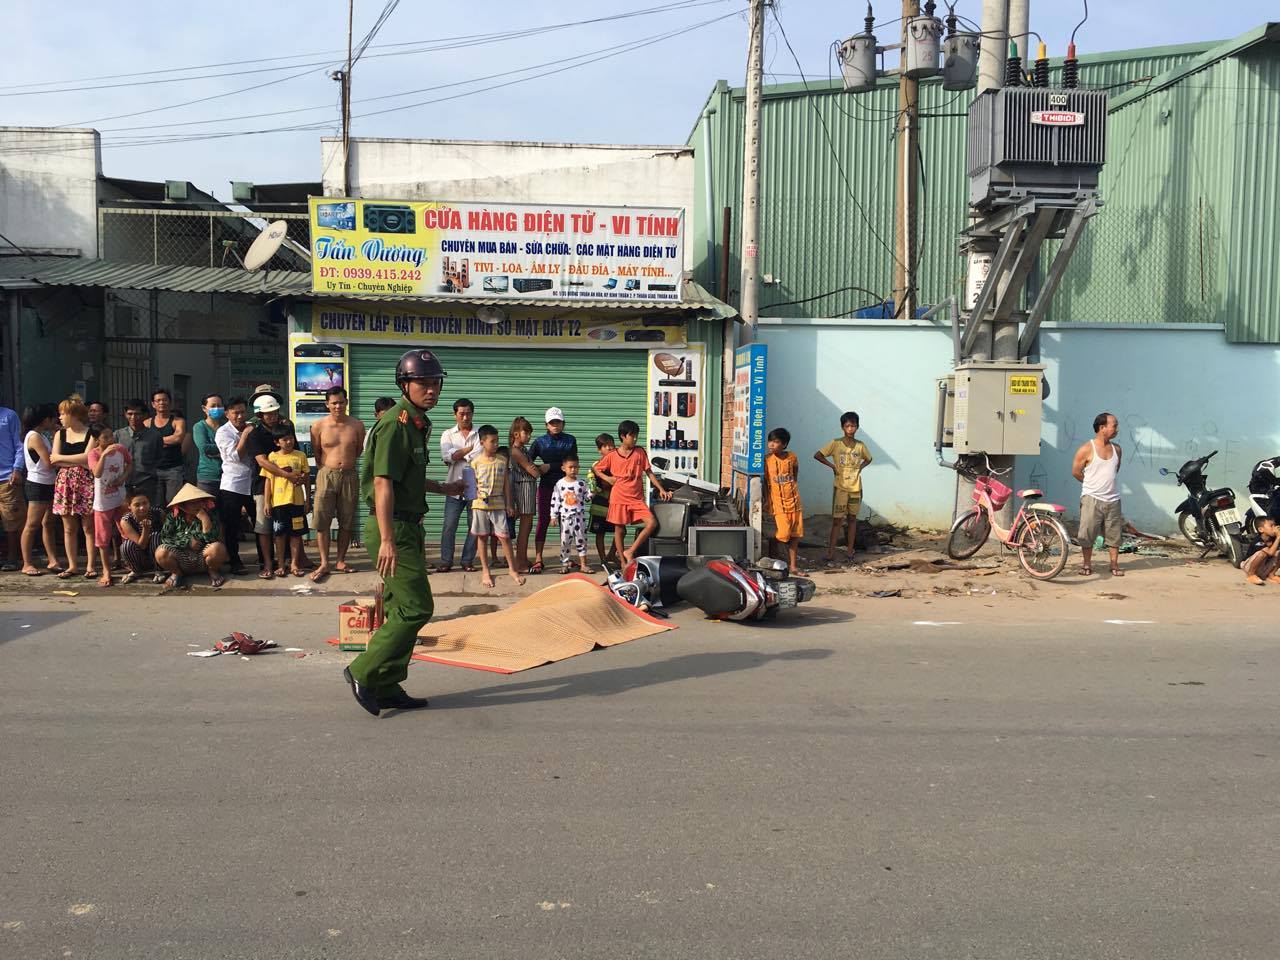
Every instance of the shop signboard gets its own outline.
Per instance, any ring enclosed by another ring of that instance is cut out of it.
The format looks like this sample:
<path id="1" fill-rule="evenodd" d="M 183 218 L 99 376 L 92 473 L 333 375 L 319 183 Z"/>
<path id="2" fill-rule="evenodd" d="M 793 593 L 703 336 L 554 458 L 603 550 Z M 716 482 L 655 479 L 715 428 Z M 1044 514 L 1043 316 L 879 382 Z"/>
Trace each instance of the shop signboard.
<path id="1" fill-rule="evenodd" d="M 678 350 L 666 349 L 649 351 L 647 403 L 649 408 L 647 432 L 650 458 L 661 457 L 667 460 L 671 469 L 696 476 L 701 476 L 705 454 L 702 449 L 703 389 L 703 345 L 695 344 Z"/>
<path id="2" fill-rule="evenodd" d="M 669 320 L 634 316 L 602 317 L 597 314 L 576 316 L 586 310 L 538 317 L 523 314 L 515 317 L 505 316 L 493 323 L 481 321 L 474 310 L 420 307 L 411 304 L 323 302 L 312 303 L 312 332 L 317 340 L 332 342 L 505 347 L 630 348 L 684 347 L 687 333 L 682 319 L 672 315 Z M 617 310 L 618 314 L 632 314 L 630 310 Z"/>
<path id="3" fill-rule="evenodd" d="M 732 467 L 737 472 L 750 475 L 763 474 L 765 449 L 765 411 L 767 364 L 767 346 L 763 344 L 750 344 L 736 349 L 734 355 L 734 388 L 732 454 Z"/>
<path id="4" fill-rule="evenodd" d="M 282 352 L 274 355 L 234 354 L 229 357 L 228 396 L 241 395 L 248 396 L 253 392 L 256 386 L 265 383 L 279 386 L 285 379 L 285 360 Z"/>
<path id="5" fill-rule="evenodd" d="M 683 265 L 684 210 L 673 208 L 456 203 L 312 197 L 309 203 L 314 293 L 388 297 L 443 297 L 502 301 L 511 299 L 680 302 Z"/>

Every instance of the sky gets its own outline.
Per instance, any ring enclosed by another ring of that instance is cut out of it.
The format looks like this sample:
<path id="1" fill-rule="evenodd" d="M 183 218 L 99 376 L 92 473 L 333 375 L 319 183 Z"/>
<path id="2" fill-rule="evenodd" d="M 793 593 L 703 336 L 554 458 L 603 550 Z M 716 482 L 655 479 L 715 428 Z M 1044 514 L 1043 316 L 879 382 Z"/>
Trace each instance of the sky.
<path id="1" fill-rule="evenodd" d="M 338 133 L 338 84 L 327 75 L 345 61 L 348 4 L 343 0 L 225 0 L 174 5 L 166 0 L 64 0 L 53 17 L 47 0 L 7 0 L 5 26 L 10 39 L 0 69 L 0 125 L 95 127 L 102 132 L 105 175 L 144 180 L 189 180 L 220 198 L 230 198 L 230 180 L 278 183 L 321 179 L 320 137 Z M 458 4 L 391 0 L 391 12 L 352 71 L 354 136 L 650 144 L 684 144 L 699 109 L 717 80 L 743 84 L 747 36 L 745 0 L 564 0 L 553 4 L 490 0 Z M 1258 5 L 1170 1 L 1159 4 L 1095 0 L 1076 37 L 1079 54 L 1175 43 L 1228 39 L 1264 22 Z M 766 33 L 766 83 L 825 78 L 835 69 L 830 44 L 862 30 L 862 7 L 847 0 L 778 0 Z M 1031 0 L 1031 27 L 1045 38 L 1051 56 L 1061 55 L 1084 10 L 1080 0 Z M 373 27 L 389 0 L 354 0 L 356 43 Z M 875 6 L 880 42 L 896 42 L 901 4 L 881 2 Z M 957 14 L 980 20 L 981 0 L 958 0 Z M 800 64 L 783 43 L 780 22 Z"/>

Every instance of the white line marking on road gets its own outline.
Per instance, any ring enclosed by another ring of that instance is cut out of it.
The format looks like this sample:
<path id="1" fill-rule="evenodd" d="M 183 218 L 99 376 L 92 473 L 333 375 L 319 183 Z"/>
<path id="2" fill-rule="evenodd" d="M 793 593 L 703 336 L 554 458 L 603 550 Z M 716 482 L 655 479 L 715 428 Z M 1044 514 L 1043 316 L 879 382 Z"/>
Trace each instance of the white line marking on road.
<path id="1" fill-rule="evenodd" d="M 1132 625 L 1155 624 L 1157 621 L 1149 620 L 1133 620 L 1113 619 L 1103 620 L 1104 623 L 1114 625 Z"/>
<path id="2" fill-rule="evenodd" d="M 931 621 L 926 620 L 922 621 L 913 621 L 913 625 L 922 626 L 935 626 L 958 625 L 962 625 L 962 622 L 958 621 Z"/>

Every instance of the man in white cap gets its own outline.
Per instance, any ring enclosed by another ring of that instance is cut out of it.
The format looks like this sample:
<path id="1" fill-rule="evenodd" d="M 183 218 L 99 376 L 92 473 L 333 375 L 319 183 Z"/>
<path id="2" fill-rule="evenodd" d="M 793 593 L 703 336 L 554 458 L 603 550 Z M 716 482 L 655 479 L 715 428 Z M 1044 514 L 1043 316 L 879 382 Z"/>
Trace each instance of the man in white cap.
<path id="1" fill-rule="evenodd" d="M 170 509 L 165 518 L 160 534 L 160 543 L 155 552 L 156 565 L 170 573 L 165 585 L 166 591 L 181 586 L 182 576 L 207 571 L 213 588 L 218 589 L 226 581 L 221 571 L 228 559 L 225 547 L 221 540 L 221 528 L 212 497 L 193 484 L 186 483 L 168 504 Z"/>
<path id="2" fill-rule="evenodd" d="M 561 465 L 567 456 L 578 457 L 577 441 L 574 436 L 564 432 L 565 416 L 561 408 L 552 406 L 545 411 L 547 433 L 535 440 L 530 449 L 529 458 L 532 462 L 540 458 L 542 462 L 538 467 L 542 474 L 539 483 L 537 501 L 537 522 L 535 530 L 535 561 L 529 573 L 540 573 L 544 570 L 543 553 L 551 516 L 551 502 L 556 484 L 564 475 Z"/>
<path id="3" fill-rule="evenodd" d="M 261 385 L 252 397 L 252 408 L 257 420 L 240 447 L 241 460 L 250 465 L 253 474 L 251 492 L 255 502 L 255 516 L 254 531 L 257 536 L 262 562 L 261 579 L 272 579 L 277 566 L 284 566 L 283 558 L 277 558 L 273 564 L 273 538 L 265 478 L 262 472 L 301 484 L 305 478 L 293 476 L 279 469 L 268 457 L 276 450 L 275 431 L 292 429 L 292 424 L 284 420 L 281 410 L 281 397 L 267 385 Z"/>

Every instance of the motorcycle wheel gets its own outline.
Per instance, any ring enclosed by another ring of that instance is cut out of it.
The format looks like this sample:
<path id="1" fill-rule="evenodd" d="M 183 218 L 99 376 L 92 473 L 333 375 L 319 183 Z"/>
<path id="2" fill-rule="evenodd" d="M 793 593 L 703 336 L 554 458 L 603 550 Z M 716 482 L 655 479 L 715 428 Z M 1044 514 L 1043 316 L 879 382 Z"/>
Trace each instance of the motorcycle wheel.
<path id="1" fill-rule="evenodd" d="M 1059 523 L 1039 517 L 1031 517 L 1023 526 L 1017 547 L 1019 562 L 1027 573 L 1036 579 L 1049 580 L 1060 574 L 1067 564 L 1069 551 L 1069 538 Z"/>
<path id="2" fill-rule="evenodd" d="M 985 544 L 991 532 L 991 525 L 987 515 L 983 510 L 974 509 L 961 516 L 952 526 L 946 548 L 947 555 L 953 559 L 962 560 L 971 557 Z"/>
<path id="3" fill-rule="evenodd" d="M 1225 530 L 1219 529 L 1217 533 L 1219 547 L 1223 555 L 1229 559 L 1233 566 L 1238 569 L 1245 560 L 1244 546 L 1239 537 L 1233 535 Z"/>
<path id="4" fill-rule="evenodd" d="M 1198 547 L 1205 547 L 1207 544 L 1199 532 L 1197 521 L 1191 513 L 1185 512 L 1178 514 L 1178 524 L 1180 531 L 1189 542 Z"/>

